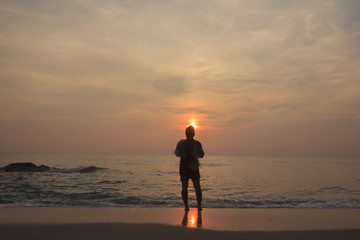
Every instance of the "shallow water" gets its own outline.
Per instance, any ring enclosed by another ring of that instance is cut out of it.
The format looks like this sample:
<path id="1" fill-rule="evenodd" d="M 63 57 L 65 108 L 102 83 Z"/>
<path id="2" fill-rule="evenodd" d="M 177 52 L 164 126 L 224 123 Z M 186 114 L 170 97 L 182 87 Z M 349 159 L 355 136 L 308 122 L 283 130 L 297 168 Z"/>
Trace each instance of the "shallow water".
<path id="1" fill-rule="evenodd" d="M 50 172 L 36 173 L 12 173 L 0 171 L 0 206 L 4 207 L 15 206 L 85 206 L 152 207 L 156 206 L 177 207 L 182 206 L 180 191 L 181 185 L 178 174 L 178 160 L 175 156 L 167 155 L 86 155 L 64 154 L 0 154 L 0 167 L 15 162 L 32 162 L 38 165 L 44 164 L 51 167 Z M 262 157 L 220 156 L 206 156 L 201 161 L 201 181 L 203 192 L 203 207 L 223 208 L 360 208 L 360 159 L 318 158 L 284 158 Z M 192 206 L 196 206 L 195 195 L 192 187 L 189 187 L 189 199 Z"/>

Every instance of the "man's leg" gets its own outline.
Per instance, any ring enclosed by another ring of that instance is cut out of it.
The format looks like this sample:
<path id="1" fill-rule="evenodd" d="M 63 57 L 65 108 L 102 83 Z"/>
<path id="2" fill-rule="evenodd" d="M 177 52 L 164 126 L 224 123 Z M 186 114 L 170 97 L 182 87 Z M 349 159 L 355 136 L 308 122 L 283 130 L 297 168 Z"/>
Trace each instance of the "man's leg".
<path id="1" fill-rule="evenodd" d="M 182 219 L 182 224 L 183 226 L 187 226 L 188 222 L 188 215 L 189 211 L 186 210 L 184 213 L 183 220 Z"/>
<path id="2" fill-rule="evenodd" d="M 202 192 L 200 184 L 200 180 L 199 178 L 197 179 L 192 179 L 196 194 L 197 201 L 198 205 L 198 209 L 199 211 L 202 210 L 201 204 L 202 202 Z"/>
<path id="3" fill-rule="evenodd" d="M 189 179 L 185 180 L 186 179 L 182 180 L 182 189 L 181 193 L 185 208 L 186 212 L 187 211 L 189 210 L 188 201 L 188 180 Z"/>

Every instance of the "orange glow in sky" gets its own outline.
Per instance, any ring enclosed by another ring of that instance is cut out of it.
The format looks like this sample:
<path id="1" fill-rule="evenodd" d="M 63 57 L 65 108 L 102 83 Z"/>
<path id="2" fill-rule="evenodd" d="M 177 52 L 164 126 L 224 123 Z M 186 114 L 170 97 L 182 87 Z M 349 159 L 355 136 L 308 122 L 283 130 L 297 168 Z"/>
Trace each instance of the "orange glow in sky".
<path id="1" fill-rule="evenodd" d="M 144 154 L 169 154 L 180 137 L 184 137 L 184 129 L 190 125 L 196 127 L 196 138 L 202 141 L 207 155 L 239 155 L 319 157 L 323 156 L 359 158 L 360 112 L 360 74 L 358 49 L 360 45 L 355 39 L 360 35 L 358 8 L 360 1 L 314 1 L 310 4 L 302 0 L 294 0 L 287 4 L 278 4 L 279 0 L 268 0 L 264 5 L 255 1 L 218 1 L 214 4 L 201 0 L 190 6 L 186 1 L 133 1 L 132 5 L 124 1 L 94 1 L 90 4 L 86 1 L 68 0 L 69 4 L 58 4 L 56 11 L 48 0 L 34 6 L 28 0 L 0 1 L 0 22 L 7 23 L 6 27 L 1 26 L 0 53 L 0 153 L 11 152 Z M 36 35 L 28 29 L 36 29 Z"/>

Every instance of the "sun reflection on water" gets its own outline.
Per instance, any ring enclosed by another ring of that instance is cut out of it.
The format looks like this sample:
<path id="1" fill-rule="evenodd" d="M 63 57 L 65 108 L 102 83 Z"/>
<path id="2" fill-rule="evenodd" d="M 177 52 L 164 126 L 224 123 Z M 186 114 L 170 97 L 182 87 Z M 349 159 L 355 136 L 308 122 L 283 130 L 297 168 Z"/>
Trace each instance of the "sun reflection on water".
<path id="1" fill-rule="evenodd" d="M 194 228 L 198 227 L 196 225 L 196 221 L 195 216 L 191 215 L 190 218 L 190 222 L 189 227 Z"/>
<path id="2" fill-rule="evenodd" d="M 192 211 L 185 211 L 182 222 L 182 225 L 191 228 L 198 228 L 202 227 L 202 219 L 201 212 L 198 212 L 196 213 Z M 197 214 L 197 218 L 196 216 Z"/>

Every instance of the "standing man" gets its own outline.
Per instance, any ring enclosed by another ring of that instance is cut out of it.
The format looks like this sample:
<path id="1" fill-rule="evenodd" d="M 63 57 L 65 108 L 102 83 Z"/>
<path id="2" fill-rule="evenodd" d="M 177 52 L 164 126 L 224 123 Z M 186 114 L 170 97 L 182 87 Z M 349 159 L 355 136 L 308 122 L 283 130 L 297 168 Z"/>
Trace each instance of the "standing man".
<path id="1" fill-rule="evenodd" d="M 180 165 L 179 167 L 180 179 L 182 183 L 182 189 L 181 193 L 182 197 L 185 207 L 185 211 L 189 211 L 188 198 L 188 187 L 189 179 L 191 179 L 193 183 L 195 189 L 199 213 L 202 209 L 201 205 L 202 199 L 202 192 L 200 184 L 199 162 L 198 158 L 203 158 L 204 154 L 201 143 L 194 139 L 195 132 L 195 128 L 192 126 L 187 127 L 185 132 L 186 136 L 186 140 L 180 140 L 176 146 L 175 155 L 180 157 Z"/>

